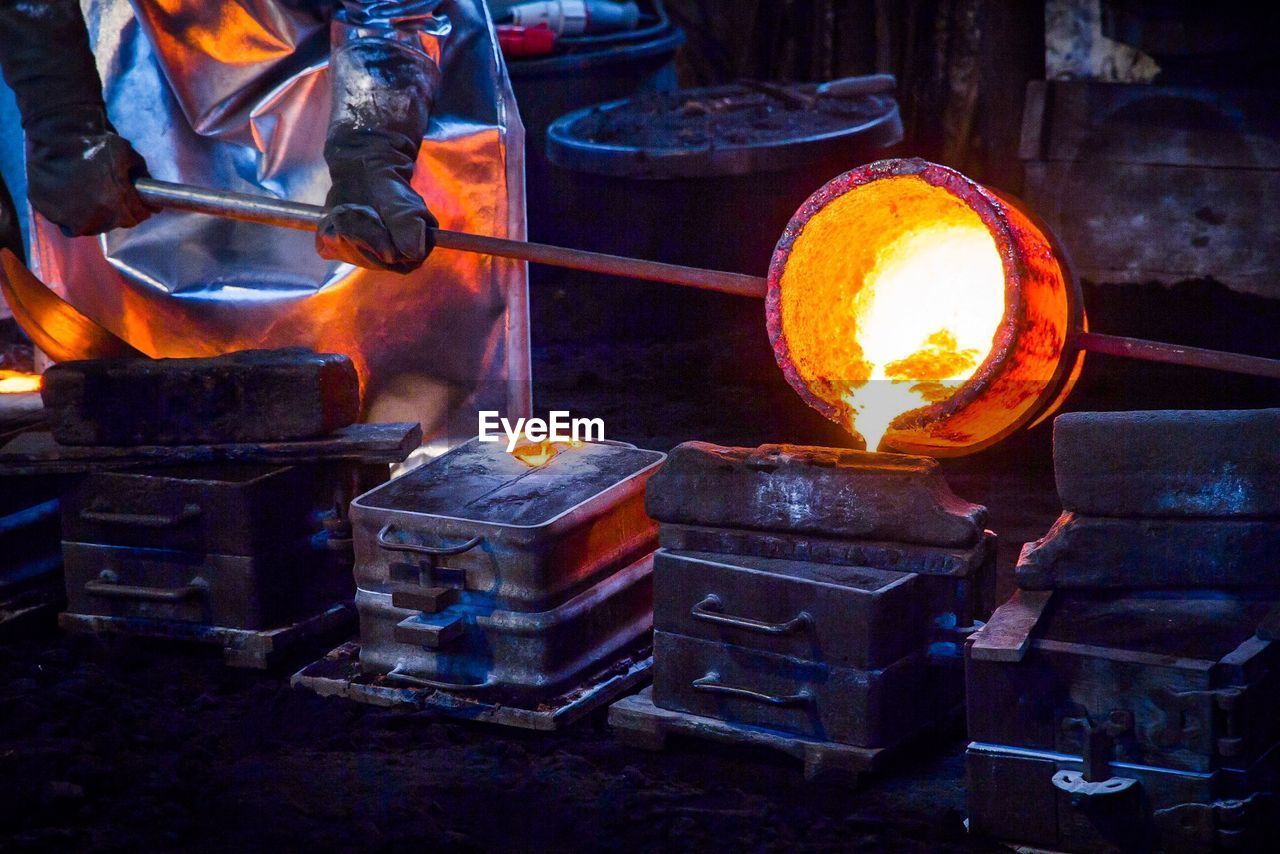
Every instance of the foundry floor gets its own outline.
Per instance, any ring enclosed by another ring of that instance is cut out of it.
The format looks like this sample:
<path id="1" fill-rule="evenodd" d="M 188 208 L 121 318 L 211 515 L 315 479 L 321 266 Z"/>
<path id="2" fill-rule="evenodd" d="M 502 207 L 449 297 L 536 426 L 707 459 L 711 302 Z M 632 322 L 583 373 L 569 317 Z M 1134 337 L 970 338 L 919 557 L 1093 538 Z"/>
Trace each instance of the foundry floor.
<path id="1" fill-rule="evenodd" d="M 61 637 L 52 629 L 0 644 L 0 850 L 98 849 L 277 850 L 556 850 L 763 849 L 988 850 L 994 846 L 965 836 L 964 737 L 958 730 L 936 740 L 858 790 L 803 783 L 798 764 L 783 758 L 685 742 L 660 755 L 624 748 L 611 738 L 600 716 L 559 735 L 540 735 L 452 723 L 314 696 L 288 688 L 289 668 L 268 675 L 224 670 L 217 654 Z M 736 445 L 771 441 L 838 442 L 841 434 L 804 408 L 778 379 L 760 328 L 741 322 L 737 334 L 673 336 L 665 343 L 551 344 L 535 351 L 537 406 L 604 418 L 608 436 L 663 450 L 690 437 Z M 1049 430 L 1043 426 L 976 458 L 947 464 L 954 491 L 989 506 L 1000 541 L 1001 593 L 1008 595 L 1012 565 L 1021 543 L 1041 535 L 1058 512 L 1049 457 Z M 1122 368 L 1099 358 L 1090 363 L 1073 408 L 1254 405 L 1278 400 L 1275 387 L 1155 367 Z M 1144 333 L 1138 323 L 1097 323 L 1105 331 Z M 1235 315 L 1263 324 L 1254 305 Z"/>

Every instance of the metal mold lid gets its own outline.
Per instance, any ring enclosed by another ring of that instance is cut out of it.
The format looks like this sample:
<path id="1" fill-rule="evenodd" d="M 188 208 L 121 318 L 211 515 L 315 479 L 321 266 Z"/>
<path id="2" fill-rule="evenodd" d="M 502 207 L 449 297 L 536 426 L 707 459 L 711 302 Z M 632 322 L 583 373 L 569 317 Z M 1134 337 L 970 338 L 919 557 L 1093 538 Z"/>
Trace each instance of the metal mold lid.
<path id="1" fill-rule="evenodd" d="M 902 139 L 902 124 L 896 100 L 889 94 L 871 94 L 849 99 L 817 97 L 816 87 L 806 87 L 814 105 L 807 109 L 792 109 L 781 99 L 742 85 L 730 85 L 652 93 L 590 106 L 563 115 L 547 128 L 546 156 L 556 166 L 590 174 L 641 179 L 676 179 L 758 174 L 810 167 L 825 158 L 846 158 L 851 144 L 881 149 Z M 740 116 L 742 121 L 720 133 L 694 138 L 673 128 L 661 143 L 652 138 L 660 121 L 686 115 L 691 105 L 751 98 L 759 99 L 759 106 L 721 112 L 720 117 Z M 615 117 L 623 119 L 620 128 L 603 131 L 594 126 Z M 630 116 L 629 111 L 652 106 L 655 114 Z"/>
<path id="2" fill-rule="evenodd" d="M 661 452 L 639 449 L 630 444 L 610 441 L 588 442 L 579 447 L 563 450 L 543 465 L 530 466 L 505 451 L 502 443 L 483 443 L 475 438 L 434 460 L 355 499 L 352 507 L 377 511 L 396 511 L 424 517 L 517 528 L 542 528 L 614 488 L 656 468 L 667 456 Z"/>

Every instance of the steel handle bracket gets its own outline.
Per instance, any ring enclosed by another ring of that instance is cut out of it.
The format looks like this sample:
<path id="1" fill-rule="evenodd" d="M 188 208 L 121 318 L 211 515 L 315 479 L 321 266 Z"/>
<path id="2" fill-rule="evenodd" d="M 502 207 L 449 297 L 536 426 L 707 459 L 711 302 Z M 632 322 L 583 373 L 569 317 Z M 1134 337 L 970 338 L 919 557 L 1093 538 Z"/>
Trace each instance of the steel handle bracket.
<path id="1" fill-rule="evenodd" d="M 99 578 L 85 583 L 84 590 L 91 595 L 104 598 L 163 603 L 179 603 L 193 598 L 202 597 L 208 593 L 208 583 L 198 578 L 183 587 L 173 588 L 159 588 L 119 584 L 114 572 L 107 570 L 100 574 Z"/>
<path id="2" fill-rule="evenodd" d="M 803 689 L 792 695 L 771 695 L 744 688 L 727 685 L 719 681 L 720 677 L 718 672 L 713 671 L 700 678 L 694 680 L 691 685 L 695 691 L 718 694 L 761 703 L 772 706 L 783 707 L 806 705 L 812 701 L 814 695 L 807 689 Z"/>
<path id="3" fill-rule="evenodd" d="M 693 619 L 711 623 L 773 636 L 794 633 L 812 625 L 813 619 L 809 613 L 803 611 L 789 620 L 773 623 L 726 614 L 720 610 L 723 604 L 719 596 L 713 593 L 708 595 L 692 607 L 690 614 Z"/>
<path id="4" fill-rule="evenodd" d="M 202 509 L 198 504 L 188 503 L 175 513 L 139 513 L 86 509 L 80 511 L 80 518 L 86 521 L 104 524 L 111 524 L 154 529 L 176 527 L 201 515 Z"/>
<path id="5" fill-rule="evenodd" d="M 461 554 L 474 548 L 484 542 L 484 537 L 479 535 L 473 537 L 460 544 L 435 546 L 417 543 L 410 543 L 393 541 L 390 537 L 394 529 L 394 523 L 389 522 L 380 529 L 377 535 L 376 540 L 379 547 L 387 551 L 419 554 L 435 557 L 448 556 Z"/>

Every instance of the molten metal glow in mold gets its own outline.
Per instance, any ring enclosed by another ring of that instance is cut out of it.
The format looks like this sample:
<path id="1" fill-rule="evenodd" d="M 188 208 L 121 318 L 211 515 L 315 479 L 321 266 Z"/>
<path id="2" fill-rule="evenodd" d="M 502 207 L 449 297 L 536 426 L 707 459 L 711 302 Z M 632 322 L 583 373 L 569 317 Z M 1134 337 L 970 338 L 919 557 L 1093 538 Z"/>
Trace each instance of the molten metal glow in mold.
<path id="1" fill-rule="evenodd" d="M 807 403 L 832 420 L 862 436 L 868 448 L 945 457 L 972 453 L 1053 412 L 1069 391 L 1079 366 L 1078 354 L 1067 345 L 1070 330 L 1085 327 L 1079 289 L 1051 235 L 1032 216 L 1004 198 L 947 167 L 912 159 L 882 161 L 854 169 L 828 182 L 798 209 L 779 242 L 770 267 L 766 314 L 771 343 L 786 379 Z"/>
<path id="2" fill-rule="evenodd" d="M 564 450 L 583 447 L 583 442 L 575 440 L 567 442 L 552 442 L 548 440 L 534 441 L 524 437 L 511 452 L 512 456 L 531 467 L 538 467 L 544 465 Z"/>
<path id="3" fill-rule="evenodd" d="M 952 195 L 936 192 L 914 177 L 893 177 L 840 197 L 812 218 L 794 244 L 783 281 L 782 310 L 783 331 L 801 375 L 821 398 L 840 410 L 851 429 L 863 437 L 869 450 L 876 450 L 893 420 L 907 412 L 948 399 L 975 371 L 990 350 L 1004 312 L 1004 277 L 998 248 L 977 214 Z"/>
<path id="4" fill-rule="evenodd" d="M 7 370 L 0 370 L 0 393 L 27 393 L 40 391 L 42 379 L 39 374 L 32 374 Z"/>

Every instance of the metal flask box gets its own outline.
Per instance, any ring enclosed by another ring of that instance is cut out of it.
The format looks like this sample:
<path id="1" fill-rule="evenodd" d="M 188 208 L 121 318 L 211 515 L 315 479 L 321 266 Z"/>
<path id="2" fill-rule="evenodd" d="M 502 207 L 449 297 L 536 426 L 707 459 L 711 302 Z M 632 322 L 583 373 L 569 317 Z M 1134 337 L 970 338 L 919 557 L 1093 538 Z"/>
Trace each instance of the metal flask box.
<path id="1" fill-rule="evenodd" d="M 1223 799 L 1236 799 L 1237 814 L 1262 806 L 1252 793 L 1275 790 L 1280 728 L 1274 709 L 1280 700 L 1280 649 L 1257 636 L 1255 629 L 1275 607 L 1274 593 L 1240 594 L 1214 590 L 1151 591 L 1055 592 L 1035 625 L 1015 625 L 1016 601 L 997 610 L 987 627 L 998 634 L 1025 633 L 1025 651 L 1011 660 L 979 659 L 971 645 L 967 665 L 969 798 L 971 827 L 983 834 L 1061 850 L 1140 847 L 1154 833 L 1167 851 L 1187 842 L 1185 822 L 1216 814 Z"/>
<path id="2" fill-rule="evenodd" d="M 656 546 L 657 528 L 644 512 L 644 485 L 666 455 L 617 442 L 593 442 L 562 450 L 543 465 L 531 466 L 506 453 L 502 444 L 468 442 L 414 471 L 357 498 L 350 507 L 355 540 L 357 599 L 361 625 L 361 664 L 366 673 L 390 673 L 411 683 L 471 692 L 496 689 L 527 696 L 555 692 L 640 637 L 652 623 L 652 552 Z"/>
<path id="3" fill-rule="evenodd" d="M 343 471 L 335 467 L 227 464 L 182 466 L 89 474 L 63 497 L 62 511 L 68 611 L 73 614 L 197 623 L 246 630 L 270 629 L 307 616 L 351 596 L 349 560 L 327 546 L 314 514 L 319 502 Z"/>

